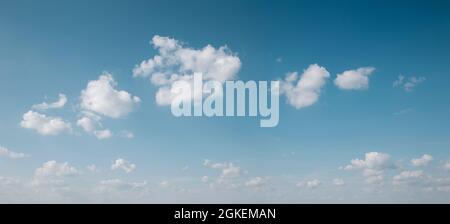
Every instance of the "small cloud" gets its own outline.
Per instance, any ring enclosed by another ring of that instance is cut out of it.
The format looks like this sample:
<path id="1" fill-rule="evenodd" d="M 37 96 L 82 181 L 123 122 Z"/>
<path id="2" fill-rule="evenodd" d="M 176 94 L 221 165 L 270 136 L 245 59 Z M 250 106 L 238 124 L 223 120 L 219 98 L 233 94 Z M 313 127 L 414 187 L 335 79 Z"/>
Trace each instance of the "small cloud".
<path id="1" fill-rule="evenodd" d="M 403 88 L 406 92 L 412 92 L 416 86 L 425 81 L 427 79 L 424 77 L 414 77 L 416 76 L 409 77 L 409 78 L 402 75 L 399 75 L 397 81 L 396 79 L 393 83 L 393 87 L 399 87 Z"/>
<path id="2" fill-rule="evenodd" d="M 319 179 L 314 179 L 312 180 L 302 181 L 297 183 L 297 187 L 305 187 L 313 189 L 319 187 L 321 185 L 321 181 L 317 180 Z"/>
<path id="3" fill-rule="evenodd" d="M 246 181 L 244 185 L 247 187 L 258 188 L 263 186 L 267 184 L 267 178 L 260 177 L 256 177 L 251 179 L 247 181 Z"/>
<path id="4" fill-rule="evenodd" d="M 30 155 L 23 153 L 16 152 L 12 151 L 7 148 L 0 146 L 0 157 L 4 156 L 13 159 L 21 159 L 25 158 L 30 157 Z"/>
<path id="5" fill-rule="evenodd" d="M 112 170 L 122 169 L 123 170 L 127 173 L 129 173 L 133 171 L 136 167 L 136 165 L 125 160 L 121 158 L 120 158 L 116 160 L 114 160 L 116 161 L 112 164 L 111 169 Z"/>
<path id="6" fill-rule="evenodd" d="M 23 128 L 36 130 L 39 134 L 44 135 L 57 135 L 63 132 L 71 132 L 72 128 L 70 123 L 64 121 L 58 117 L 50 117 L 30 110 L 22 116 L 23 118 L 20 124 Z"/>
<path id="7" fill-rule="evenodd" d="M 390 157 L 388 154 L 377 152 L 369 152 L 365 154 L 365 159 L 353 159 L 350 164 L 339 168 L 345 170 L 358 170 L 362 171 L 363 176 L 367 179 L 364 180 L 368 183 L 381 183 L 384 179 L 384 170 L 395 168 L 395 165 L 390 161 Z"/>
<path id="8" fill-rule="evenodd" d="M 320 66 L 317 64 L 311 64 L 298 79 L 298 72 L 292 72 L 287 74 L 284 80 L 280 81 L 280 94 L 285 94 L 289 104 L 297 109 L 304 108 L 312 105 L 316 103 L 319 99 L 322 89 L 325 85 L 327 80 L 330 76 L 329 72 L 325 68 Z"/>
<path id="9" fill-rule="evenodd" d="M 40 104 L 33 105 L 32 108 L 38 110 L 56 109 L 64 107 L 64 106 L 67 102 L 67 98 L 66 95 L 62 94 L 59 94 L 59 98 L 58 101 L 52 103 L 48 103 L 44 102 Z"/>
<path id="10" fill-rule="evenodd" d="M 112 132 L 108 129 L 104 129 L 106 130 L 100 130 L 94 131 L 94 134 L 99 140 L 111 138 L 113 136 Z"/>
<path id="11" fill-rule="evenodd" d="M 278 57 L 277 59 L 276 57 L 276 62 L 279 63 L 280 63 L 284 60 L 280 57 Z"/>
<path id="12" fill-rule="evenodd" d="M 220 169 L 221 171 L 221 178 L 232 178 L 241 176 L 242 171 L 240 167 L 236 166 L 232 163 L 214 163 L 211 161 L 207 159 L 203 162 L 204 167 L 205 166 L 214 169 Z"/>
<path id="13" fill-rule="evenodd" d="M 375 71 L 375 67 L 362 67 L 355 70 L 349 70 L 345 71 L 342 73 L 337 75 L 336 79 L 334 80 L 334 84 L 339 88 L 345 90 L 360 90 L 367 89 L 369 86 L 369 76 Z"/>
<path id="14" fill-rule="evenodd" d="M 333 178 L 333 184 L 336 186 L 341 186 L 345 185 L 345 181 L 343 179 L 339 178 L 335 178 L 334 180 Z"/>
<path id="15" fill-rule="evenodd" d="M 414 166 L 425 166 L 433 160 L 433 157 L 431 155 L 425 154 L 420 158 L 416 158 L 411 160 L 411 164 Z"/>
<path id="16" fill-rule="evenodd" d="M 84 110 L 91 111 L 108 117 L 115 118 L 119 118 L 124 117 L 130 113 L 137 105 L 141 101 L 139 97 L 133 96 L 129 93 L 123 90 L 116 90 L 117 82 L 113 78 L 113 77 L 110 73 L 104 72 L 97 80 L 93 80 L 88 82 L 86 89 L 82 90 L 81 95 L 81 108 Z"/>

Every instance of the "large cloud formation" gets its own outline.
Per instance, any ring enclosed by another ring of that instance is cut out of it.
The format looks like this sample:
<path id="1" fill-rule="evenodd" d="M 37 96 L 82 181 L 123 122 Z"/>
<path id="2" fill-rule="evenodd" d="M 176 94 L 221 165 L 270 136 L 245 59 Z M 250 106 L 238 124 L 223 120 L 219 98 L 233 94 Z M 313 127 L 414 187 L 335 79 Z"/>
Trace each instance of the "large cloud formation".
<path id="1" fill-rule="evenodd" d="M 170 105 L 173 96 L 170 91 L 170 87 L 173 82 L 180 80 L 184 80 L 189 81 L 193 79 L 193 73 L 202 73 L 204 80 L 215 80 L 221 82 L 234 79 L 241 66 L 241 62 L 238 56 L 229 50 L 227 46 L 223 46 L 216 49 L 212 45 L 207 45 L 201 49 L 195 49 L 183 46 L 179 41 L 169 37 L 162 37 L 157 35 L 152 38 L 151 44 L 157 49 L 159 54 L 147 60 L 144 60 L 133 69 L 133 77 L 150 77 L 152 84 L 159 87 L 156 96 L 156 103 L 159 105 Z"/>

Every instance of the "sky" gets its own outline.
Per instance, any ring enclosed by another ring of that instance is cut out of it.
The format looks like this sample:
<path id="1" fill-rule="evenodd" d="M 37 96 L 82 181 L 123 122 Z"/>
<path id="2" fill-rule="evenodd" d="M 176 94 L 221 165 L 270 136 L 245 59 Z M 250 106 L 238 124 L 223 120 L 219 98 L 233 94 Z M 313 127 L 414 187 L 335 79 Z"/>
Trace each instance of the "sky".
<path id="1" fill-rule="evenodd" d="M 450 90 L 447 85 L 450 81 L 450 3 L 446 1 L 236 1 L 148 1 L 136 0 L 60 1 L 2 0 L 0 12 L 0 203 L 446 203 L 450 203 Z M 192 76 L 194 72 L 203 72 L 211 80 L 280 81 L 279 124 L 274 128 L 260 128 L 259 117 L 176 117 L 171 114 L 169 90 L 173 81 Z"/>

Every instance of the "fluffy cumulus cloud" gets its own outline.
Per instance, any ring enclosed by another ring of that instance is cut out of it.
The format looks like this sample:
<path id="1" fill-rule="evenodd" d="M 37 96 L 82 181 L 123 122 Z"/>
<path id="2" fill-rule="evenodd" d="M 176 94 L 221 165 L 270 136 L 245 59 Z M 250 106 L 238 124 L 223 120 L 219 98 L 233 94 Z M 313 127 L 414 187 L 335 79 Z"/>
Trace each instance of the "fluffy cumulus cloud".
<path id="1" fill-rule="evenodd" d="M 422 157 L 418 158 L 411 159 L 411 164 L 414 166 L 425 166 L 429 164 L 433 159 L 434 158 L 430 155 L 426 154 L 425 153 Z"/>
<path id="2" fill-rule="evenodd" d="M 342 73 L 337 75 L 336 80 L 335 78 L 334 83 L 338 88 L 346 90 L 360 90 L 367 89 L 369 86 L 369 77 L 373 72 L 376 69 L 372 67 L 362 67 L 355 70 L 349 70 L 345 71 Z"/>
<path id="3" fill-rule="evenodd" d="M 365 159 L 353 159 L 350 164 L 340 168 L 346 170 L 361 170 L 365 178 L 367 183 L 380 183 L 385 179 L 384 170 L 393 168 L 396 166 L 390 161 L 390 157 L 388 154 L 377 152 L 369 152 L 365 154 Z"/>
<path id="4" fill-rule="evenodd" d="M 98 126 L 101 126 L 100 120 L 101 122 L 101 116 L 98 115 L 92 112 L 87 111 L 83 111 L 82 110 L 81 115 L 77 121 L 77 126 L 81 127 L 84 131 L 88 133 L 92 133 L 96 130 Z"/>
<path id="5" fill-rule="evenodd" d="M 314 189 L 315 188 L 319 187 L 321 185 L 321 181 L 317 179 L 311 179 L 313 180 L 309 180 L 298 182 L 297 185 L 299 187 L 305 187 Z"/>
<path id="6" fill-rule="evenodd" d="M 32 129 L 36 131 L 42 135 L 57 135 L 64 132 L 71 132 L 71 124 L 65 121 L 58 117 L 50 117 L 40 113 L 33 111 L 29 111 L 23 115 L 23 118 L 20 124 L 22 128 Z"/>
<path id="7" fill-rule="evenodd" d="M 124 159 L 120 158 L 116 160 L 115 160 L 111 167 L 111 170 L 114 170 L 121 169 L 127 173 L 129 173 L 133 171 L 136 167 L 136 165 Z"/>
<path id="8" fill-rule="evenodd" d="M 351 160 L 351 163 L 343 168 L 343 169 L 347 170 L 358 169 L 370 169 L 375 170 L 388 168 L 393 166 L 391 162 L 390 161 L 390 157 L 388 154 L 377 152 L 369 152 L 365 154 L 365 159 L 355 159 Z"/>
<path id="9" fill-rule="evenodd" d="M 41 110 L 54 109 L 63 108 L 66 103 L 67 103 L 67 99 L 66 95 L 62 94 L 59 94 L 59 100 L 55 102 L 51 103 L 44 102 L 39 104 L 33 105 L 32 108 L 37 110 Z"/>
<path id="10" fill-rule="evenodd" d="M 414 76 L 410 77 L 406 77 L 402 75 L 399 75 L 397 79 L 397 80 L 394 81 L 393 86 L 395 87 L 399 87 L 404 89 L 404 91 L 408 92 L 412 92 L 415 88 L 417 86 L 426 80 L 426 78 L 424 77 L 416 77 Z"/>
<path id="11" fill-rule="evenodd" d="M 59 186 L 63 184 L 64 178 L 68 177 L 72 177 L 78 175 L 79 171 L 75 167 L 71 166 L 66 162 L 62 163 L 59 163 L 54 160 L 45 162 L 41 167 L 36 169 L 33 179 L 32 184 L 34 186 L 51 185 L 55 185 Z"/>
<path id="12" fill-rule="evenodd" d="M 217 48 L 207 45 L 200 49 L 195 49 L 186 47 L 179 41 L 169 37 L 162 37 L 157 35 L 152 38 L 151 45 L 158 50 L 158 54 L 153 57 L 138 64 L 133 70 L 133 77 L 150 77 L 152 84 L 159 87 L 156 96 L 156 101 L 158 105 L 170 105 L 173 96 L 170 90 L 172 83 L 179 80 L 184 80 L 188 81 L 192 79 L 194 73 L 202 73 L 204 80 L 215 80 L 221 82 L 234 79 L 241 66 L 241 62 L 238 56 L 232 52 L 225 46 Z"/>
<path id="13" fill-rule="evenodd" d="M 12 159 L 20 159 L 25 158 L 31 156 L 29 155 L 24 153 L 16 152 L 9 150 L 9 149 L 2 146 L 0 146 L 0 157 L 4 156 Z"/>
<path id="14" fill-rule="evenodd" d="M 101 115 L 113 118 L 120 118 L 125 116 L 129 114 L 137 105 L 140 101 L 140 98 L 136 96 L 133 96 L 129 93 L 123 90 L 117 90 L 117 82 L 114 80 L 112 75 L 106 72 L 104 72 L 97 80 L 93 80 L 88 83 L 86 89 L 82 90 L 80 100 L 81 98 L 81 109 L 97 113 Z"/>
<path id="15" fill-rule="evenodd" d="M 330 76 L 329 72 L 325 68 L 320 66 L 316 64 L 312 64 L 304 71 L 299 78 L 297 72 L 289 73 L 286 75 L 285 79 L 281 81 L 280 86 L 280 93 L 285 95 L 288 103 L 298 109 L 310 106 L 317 102 L 319 99 L 322 89 L 326 83 L 326 81 Z"/>

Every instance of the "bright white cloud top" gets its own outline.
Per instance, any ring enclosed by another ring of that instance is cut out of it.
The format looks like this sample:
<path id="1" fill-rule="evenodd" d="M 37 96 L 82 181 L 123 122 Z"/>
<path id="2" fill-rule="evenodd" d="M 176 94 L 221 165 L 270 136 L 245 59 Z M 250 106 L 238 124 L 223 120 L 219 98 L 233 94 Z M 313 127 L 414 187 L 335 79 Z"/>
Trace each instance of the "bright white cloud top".
<path id="1" fill-rule="evenodd" d="M 88 83 L 86 89 L 82 90 L 80 100 L 81 98 L 81 108 L 85 110 L 91 111 L 108 117 L 115 118 L 119 118 L 127 116 L 137 105 L 141 101 L 139 97 L 133 96 L 129 93 L 123 90 L 116 90 L 117 84 L 110 73 L 104 72 L 97 80 L 93 80 Z"/>
<path id="2" fill-rule="evenodd" d="M 366 179 L 365 179 L 367 183 L 381 183 L 385 178 L 385 173 L 384 175 L 385 170 L 395 168 L 395 165 L 390 161 L 390 157 L 388 154 L 377 152 L 369 152 L 365 154 L 365 159 L 352 159 L 350 164 L 340 168 L 344 170 L 358 170 L 362 171 L 363 175 Z"/>
<path id="3" fill-rule="evenodd" d="M 330 76 L 329 72 L 324 68 L 316 64 L 311 64 L 298 79 L 298 72 L 288 73 L 285 78 L 280 84 L 280 93 L 286 95 L 289 104 L 293 106 L 298 109 L 310 106 L 317 102 L 319 99 L 322 89 L 326 83 L 327 80 Z"/>
<path id="4" fill-rule="evenodd" d="M 345 71 L 342 73 L 337 75 L 336 79 L 334 80 L 334 84 L 339 88 L 345 90 L 363 90 L 368 88 L 369 86 L 369 76 L 375 71 L 375 67 L 362 67 L 355 70 L 349 70 Z"/>
<path id="5" fill-rule="evenodd" d="M 111 167 L 111 170 L 114 170 L 121 169 L 127 173 L 129 173 L 133 171 L 136 167 L 136 165 L 124 159 L 120 158 L 116 160 L 115 160 Z"/>
<path id="6" fill-rule="evenodd" d="M 159 54 L 150 59 L 143 61 L 133 69 L 133 77 L 150 77 L 152 84 L 159 87 L 155 98 L 158 105 L 170 105 L 172 98 L 174 97 L 170 91 L 171 84 L 179 80 L 193 80 L 193 73 L 202 73 L 204 80 L 213 80 L 221 82 L 234 79 L 241 67 L 241 62 L 238 56 L 225 46 L 215 48 L 211 45 L 207 45 L 201 49 L 195 49 L 186 47 L 179 41 L 172 38 L 155 35 L 150 43 L 158 50 Z"/>

